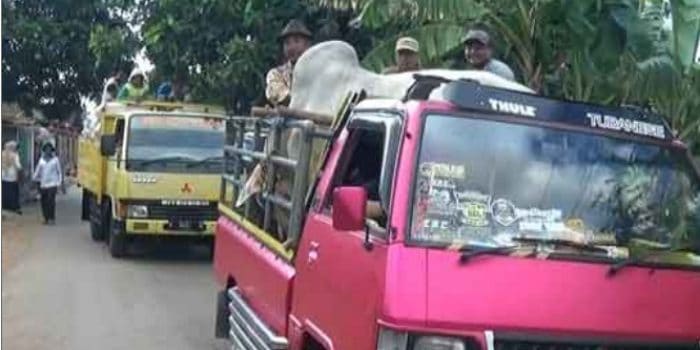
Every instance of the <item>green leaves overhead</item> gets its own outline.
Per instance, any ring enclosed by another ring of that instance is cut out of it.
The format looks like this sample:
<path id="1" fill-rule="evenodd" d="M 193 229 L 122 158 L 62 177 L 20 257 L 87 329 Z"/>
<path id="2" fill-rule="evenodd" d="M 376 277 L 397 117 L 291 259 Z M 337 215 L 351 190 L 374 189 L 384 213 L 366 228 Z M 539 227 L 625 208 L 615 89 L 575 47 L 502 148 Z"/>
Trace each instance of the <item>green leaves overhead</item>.
<path id="1" fill-rule="evenodd" d="M 101 92 L 102 80 L 112 67 L 131 58 L 132 49 L 129 32 L 123 20 L 112 15 L 119 12 L 119 6 L 128 6 L 131 2 L 124 0 L 8 0 L 3 2 L 3 54 L 2 59 L 3 73 L 3 101 L 19 101 L 23 106 L 42 109 L 49 118 L 63 118 L 80 110 L 80 95 L 94 96 Z"/>
<path id="2" fill-rule="evenodd" d="M 700 36 L 700 0 L 671 0 L 673 21 L 672 44 L 674 56 L 678 58 L 680 64 L 685 68 L 690 67 L 695 55 L 695 46 Z M 700 69 L 697 65 L 695 69 Z"/>

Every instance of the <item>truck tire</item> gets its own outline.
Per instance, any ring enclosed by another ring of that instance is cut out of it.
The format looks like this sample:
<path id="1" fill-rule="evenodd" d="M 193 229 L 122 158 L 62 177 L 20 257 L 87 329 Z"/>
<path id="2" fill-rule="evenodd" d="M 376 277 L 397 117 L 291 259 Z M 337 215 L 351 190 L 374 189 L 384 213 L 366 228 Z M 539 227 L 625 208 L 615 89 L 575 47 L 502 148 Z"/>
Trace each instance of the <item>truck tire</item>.
<path id="1" fill-rule="evenodd" d="M 94 196 L 89 195 L 86 199 L 90 211 L 99 211 L 99 222 L 93 218 L 96 215 L 90 215 L 89 222 L 90 228 L 90 232 L 92 240 L 97 242 L 102 241 L 105 239 L 104 225 L 102 225 L 104 212 L 102 211 L 100 206 L 96 202 Z"/>
<path id="2" fill-rule="evenodd" d="M 97 242 L 105 240 L 105 236 L 101 225 L 91 220 L 90 223 L 90 232 L 92 240 Z"/>
<path id="3" fill-rule="evenodd" d="M 109 238 L 108 245 L 109 251 L 112 257 L 116 258 L 120 258 L 124 256 L 126 251 L 126 235 L 111 214 L 111 209 L 109 212 L 109 223 L 108 234 Z"/>
<path id="4" fill-rule="evenodd" d="M 82 193 L 81 220 L 84 221 L 89 221 L 90 219 L 91 207 L 91 196 L 89 192 L 85 189 L 83 189 Z"/>
<path id="5" fill-rule="evenodd" d="M 227 290 L 224 290 L 217 293 L 216 317 L 215 322 L 215 337 L 219 339 L 228 338 L 229 336 L 230 325 L 228 320 L 229 314 Z"/>

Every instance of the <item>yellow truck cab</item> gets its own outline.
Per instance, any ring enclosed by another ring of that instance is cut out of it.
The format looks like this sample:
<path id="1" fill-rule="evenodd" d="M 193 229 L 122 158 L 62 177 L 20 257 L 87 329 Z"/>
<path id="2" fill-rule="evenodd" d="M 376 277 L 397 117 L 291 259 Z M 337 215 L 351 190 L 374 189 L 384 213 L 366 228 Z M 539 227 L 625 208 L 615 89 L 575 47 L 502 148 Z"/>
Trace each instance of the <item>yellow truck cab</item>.
<path id="1" fill-rule="evenodd" d="M 90 222 L 91 238 L 96 241 L 105 240 L 113 257 L 123 256 L 129 243 L 139 236 L 181 236 L 212 242 L 217 215 L 217 204 L 220 187 L 220 175 L 223 170 L 223 148 L 225 137 L 225 115 L 223 109 L 211 106 L 155 102 L 128 103 L 117 102 L 101 106 L 96 114 L 96 126 L 91 130 L 84 130 L 79 142 L 78 180 L 83 190 L 82 219 Z"/>

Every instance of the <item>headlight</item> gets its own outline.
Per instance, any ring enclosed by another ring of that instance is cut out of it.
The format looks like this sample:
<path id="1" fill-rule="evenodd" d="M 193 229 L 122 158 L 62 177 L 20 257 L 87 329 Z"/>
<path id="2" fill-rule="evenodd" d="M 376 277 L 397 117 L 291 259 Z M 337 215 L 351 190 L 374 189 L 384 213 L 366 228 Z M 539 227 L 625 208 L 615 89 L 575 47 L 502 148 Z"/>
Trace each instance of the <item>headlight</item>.
<path id="1" fill-rule="evenodd" d="M 377 350 L 406 350 L 408 342 L 408 338 L 407 333 L 403 332 L 399 332 L 381 327 L 378 340 Z"/>
<path id="2" fill-rule="evenodd" d="M 466 348 L 464 340 L 457 338 L 438 336 L 423 336 L 417 338 L 413 347 L 412 350 L 466 350 Z"/>
<path id="3" fill-rule="evenodd" d="M 127 215 L 128 217 L 137 218 L 144 218 L 148 217 L 148 207 L 145 205 L 128 205 L 127 210 Z"/>
<path id="4" fill-rule="evenodd" d="M 408 333 L 396 331 L 380 327 L 380 331 L 378 339 L 377 350 L 465 350 L 475 348 L 471 346 L 468 347 L 465 339 L 444 336 L 408 335 Z"/>

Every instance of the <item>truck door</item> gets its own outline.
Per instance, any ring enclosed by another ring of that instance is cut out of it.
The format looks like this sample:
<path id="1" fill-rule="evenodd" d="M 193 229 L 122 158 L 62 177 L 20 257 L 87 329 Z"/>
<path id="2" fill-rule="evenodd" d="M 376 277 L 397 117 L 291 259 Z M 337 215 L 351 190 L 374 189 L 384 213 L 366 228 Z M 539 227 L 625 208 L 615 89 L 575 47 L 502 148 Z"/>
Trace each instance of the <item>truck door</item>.
<path id="1" fill-rule="evenodd" d="M 312 337 L 328 349 L 367 349 L 376 347 L 377 313 L 380 305 L 384 281 L 385 262 L 387 249 L 386 219 L 384 215 L 368 221 L 369 238 L 372 244 L 370 249 L 365 243 L 366 231 L 341 231 L 333 228 L 332 215 L 332 192 L 335 187 L 364 185 L 368 190 L 370 201 L 380 202 L 381 192 L 386 196 L 389 192 L 396 158 L 396 130 L 401 129 L 397 118 L 355 115 L 350 121 L 344 150 L 328 161 L 326 169 L 334 169 L 327 176 L 333 176 L 326 189 L 319 188 L 319 201 L 308 215 L 295 261 L 297 272 L 294 289 L 290 322 L 290 331 Z M 388 200 L 384 207 L 389 209 Z"/>

